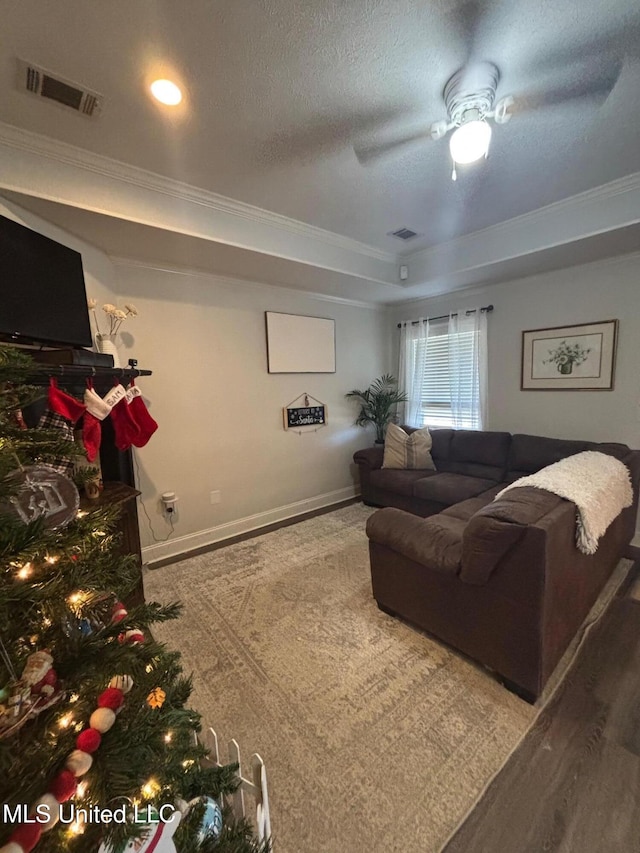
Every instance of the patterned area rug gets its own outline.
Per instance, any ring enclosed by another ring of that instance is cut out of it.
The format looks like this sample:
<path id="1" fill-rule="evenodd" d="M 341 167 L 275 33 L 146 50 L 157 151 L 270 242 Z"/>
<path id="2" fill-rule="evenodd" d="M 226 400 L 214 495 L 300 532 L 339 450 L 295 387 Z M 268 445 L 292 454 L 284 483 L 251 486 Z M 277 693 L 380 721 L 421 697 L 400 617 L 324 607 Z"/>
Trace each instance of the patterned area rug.
<path id="1" fill-rule="evenodd" d="M 183 653 L 185 671 L 194 673 L 192 704 L 217 731 L 223 745 L 234 736 L 247 760 L 253 751 L 264 757 L 268 775 L 275 853 L 401 853 L 436 853 L 523 735 L 536 711 L 498 685 L 487 673 L 421 633 L 382 613 L 372 599 L 365 523 L 372 510 L 360 505 L 353 505 L 280 530 L 144 574 L 147 600 L 184 602 L 182 619 L 154 628 L 155 637 Z"/>

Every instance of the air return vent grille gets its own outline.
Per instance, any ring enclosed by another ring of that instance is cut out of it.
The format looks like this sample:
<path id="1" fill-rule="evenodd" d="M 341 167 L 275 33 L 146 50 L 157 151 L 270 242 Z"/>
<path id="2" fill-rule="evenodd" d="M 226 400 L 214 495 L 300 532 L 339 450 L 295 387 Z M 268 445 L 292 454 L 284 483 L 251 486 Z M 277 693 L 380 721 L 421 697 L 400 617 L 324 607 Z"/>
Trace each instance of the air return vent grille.
<path id="1" fill-rule="evenodd" d="M 103 97 L 97 93 L 90 91 L 78 84 L 62 78 L 40 67 L 22 60 L 18 60 L 18 87 L 36 96 L 46 98 L 88 117 L 96 117 L 100 112 L 102 105 Z"/>
<path id="2" fill-rule="evenodd" d="M 400 239 L 405 241 L 409 240 L 419 235 L 414 231 L 406 227 L 403 227 L 393 232 L 389 232 L 388 236 L 392 236 Z"/>

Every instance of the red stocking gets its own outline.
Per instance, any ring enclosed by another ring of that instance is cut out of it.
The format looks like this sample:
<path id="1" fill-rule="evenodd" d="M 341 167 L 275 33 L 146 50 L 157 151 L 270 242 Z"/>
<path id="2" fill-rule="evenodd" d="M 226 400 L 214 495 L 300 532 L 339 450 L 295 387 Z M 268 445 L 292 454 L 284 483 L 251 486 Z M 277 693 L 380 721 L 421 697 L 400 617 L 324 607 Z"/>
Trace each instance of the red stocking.
<path id="1" fill-rule="evenodd" d="M 79 401 L 58 388 L 56 381 L 52 376 L 49 381 L 48 403 L 47 408 L 38 422 L 38 428 L 57 430 L 61 438 L 70 442 L 74 441 L 72 425 L 80 418 L 86 407 Z M 73 474 L 74 463 L 71 458 L 62 456 L 47 459 L 47 464 L 69 477 Z"/>
<path id="2" fill-rule="evenodd" d="M 112 406 L 111 411 L 111 417 L 114 427 L 116 447 L 120 450 L 127 450 L 134 442 L 138 433 L 138 428 L 136 422 L 133 417 L 126 399 L 126 392 L 123 386 L 119 383 L 115 383 L 114 387 L 110 393 L 104 398 L 104 402 Z"/>
<path id="3" fill-rule="evenodd" d="M 97 455 L 101 441 L 101 421 L 105 419 L 111 411 L 111 407 L 94 391 L 92 381 L 88 379 L 84 398 L 86 410 L 83 420 L 82 438 L 88 461 L 93 462 Z"/>
<path id="4" fill-rule="evenodd" d="M 127 394 L 127 400 L 129 403 L 129 409 L 133 416 L 138 428 L 138 434 L 133 440 L 133 444 L 137 447 L 144 447 L 158 427 L 157 423 L 149 413 L 139 390 L 132 379 Z"/>
<path id="5" fill-rule="evenodd" d="M 60 415 L 73 424 L 78 420 L 85 410 L 85 405 L 75 398 L 58 388 L 56 379 L 51 377 L 49 381 L 48 402 L 48 406 L 51 411 Z"/>

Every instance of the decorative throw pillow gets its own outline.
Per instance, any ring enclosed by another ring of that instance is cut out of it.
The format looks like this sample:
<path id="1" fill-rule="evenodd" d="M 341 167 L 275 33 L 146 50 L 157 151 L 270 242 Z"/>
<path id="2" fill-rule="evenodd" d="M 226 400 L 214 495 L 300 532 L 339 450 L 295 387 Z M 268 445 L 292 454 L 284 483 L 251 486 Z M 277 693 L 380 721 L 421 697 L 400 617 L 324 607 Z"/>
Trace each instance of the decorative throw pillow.
<path id="1" fill-rule="evenodd" d="M 383 468 L 392 469 L 436 469 L 430 452 L 432 444 L 432 439 L 428 428 L 419 429 L 409 435 L 400 427 L 390 422 L 387 429 L 384 448 Z"/>

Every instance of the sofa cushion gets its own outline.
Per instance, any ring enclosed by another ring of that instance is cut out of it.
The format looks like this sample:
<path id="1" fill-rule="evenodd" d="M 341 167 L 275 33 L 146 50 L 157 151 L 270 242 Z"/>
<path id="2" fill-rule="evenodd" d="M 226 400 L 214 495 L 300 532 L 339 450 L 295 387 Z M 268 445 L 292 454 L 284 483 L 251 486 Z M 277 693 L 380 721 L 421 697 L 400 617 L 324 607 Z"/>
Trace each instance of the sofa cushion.
<path id="1" fill-rule="evenodd" d="M 430 452 L 432 442 L 430 433 L 427 427 L 415 431 L 409 436 L 400 426 L 390 423 L 387 429 L 384 447 L 383 469 L 392 469 L 410 470 L 419 469 L 431 469 L 435 468 Z"/>
<path id="2" fill-rule="evenodd" d="M 504 483 L 500 483 L 477 496 L 460 502 L 442 510 L 441 514 L 468 521 L 473 515 L 493 501 L 498 492 L 504 488 Z"/>
<path id="3" fill-rule="evenodd" d="M 496 485 L 496 480 L 484 479 L 452 473 L 437 473 L 429 477 L 416 480 L 413 485 L 413 495 L 418 498 L 440 502 L 448 506 L 478 495 Z"/>
<path id="4" fill-rule="evenodd" d="M 610 455 L 619 460 L 623 461 L 628 456 L 631 451 L 627 445 L 620 443 L 599 443 L 591 445 L 590 449 Z"/>
<path id="5" fill-rule="evenodd" d="M 478 431 L 471 430 L 456 430 L 451 441 L 451 449 L 449 462 L 443 470 L 474 477 L 487 478 L 497 481 L 503 480 L 506 470 L 511 437 L 510 433 L 504 432 Z"/>
<path id="6" fill-rule="evenodd" d="M 500 561 L 523 536 L 528 526 L 536 523 L 545 515 L 556 507 L 563 499 L 545 490 L 528 487 L 522 487 L 511 490 L 479 510 L 467 523 L 463 534 L 462 569 L 460 576 L 462 581 L 473 584 L 485 584 Z"/>
<path id="7" fill-rule="evenodd" d="M 412 497 L 414 493 L 413 490 L 414 482 L 436 474 L 436 470 L 408 470 L 386 469 L 377 469 L 370 472 L 370 481 L 371 485 L 377 488 Z"/>
<path id="8" fill-rule="evenodd" d="M 589 449 L 593 446 L 591 442 L 583 441 L 558 439 L 521 434 L 515 434 L 512 438 L 509 454 L 507 479 L 511 481 L 538 471 L 562 459 Z"/>
<path id="9" fill-rule="evenodd" d="M 373 514 L 367 521 L 366 532 L 370 540 L 386 547 L 432 570 L 448 574 L 456 574 L 459 570 L 461 562 L 462 540 L 465 524 L 463 520 L 437 515 L 423 519 L 395 508 L 385 508 Z"/>

